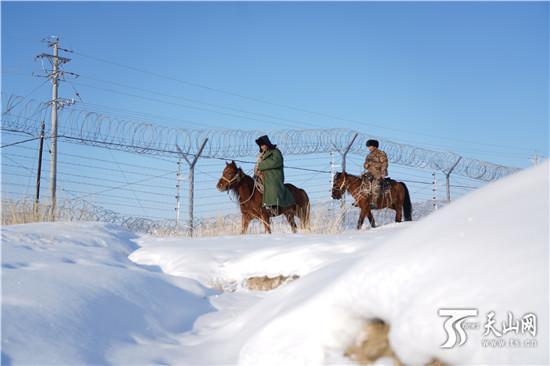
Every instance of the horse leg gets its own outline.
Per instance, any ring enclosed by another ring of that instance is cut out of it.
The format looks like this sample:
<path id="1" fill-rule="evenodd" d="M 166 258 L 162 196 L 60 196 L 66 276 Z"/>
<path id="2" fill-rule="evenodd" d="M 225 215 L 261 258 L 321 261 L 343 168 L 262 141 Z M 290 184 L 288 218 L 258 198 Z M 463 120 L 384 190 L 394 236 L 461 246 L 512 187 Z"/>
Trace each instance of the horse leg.
<path id="1" fill-rule="evenodd" d="M 402 222 L 402 207 L 397 205 L 394 205 L 393 208 L 396 212 L 395 218 L 395 222 Z"/>
<path id="2" fill-rule="evenodd" d="M 362 207 L 360 213 L 357 225 L 357 230 L 359 230 L 361 229 L 364 222 L 365 217 L 367 213 L 367 212 L 366 208 Z"/>
<path id="3" fill-rule="evenodd" d="M 367 217 L 370 223 L 372 228 L 374 228 L 376 227 L 374 218 L 372 212 L 369 207 L 369 209 L 367 211 Z"/>
<path id="4" fill-rule="evenodd" d="M 285 212 L 284 214 L 291 227 L 292 232 L 295 233 L 297 232 L 297 225 L 295 221 L 294 212 L 294 210 L 293 210 L 289 212 Z"/>
<path id="5" fill-rule="evenodd" d="M 251 216 L 248 214 L 244 214 L 246 215 L 242 215 L 242 223 L 241 234 L 243 235 L 247 233 L 250 221 L 251 221 Z"/>
<path id="6" fill-rule="evenodd" d="M 270 214 L 265 210 L 263 210 L 262 213 L 261 219 L 264 226 L 265 231 L 267 234 L 271 234 L 270 221 Z"/>

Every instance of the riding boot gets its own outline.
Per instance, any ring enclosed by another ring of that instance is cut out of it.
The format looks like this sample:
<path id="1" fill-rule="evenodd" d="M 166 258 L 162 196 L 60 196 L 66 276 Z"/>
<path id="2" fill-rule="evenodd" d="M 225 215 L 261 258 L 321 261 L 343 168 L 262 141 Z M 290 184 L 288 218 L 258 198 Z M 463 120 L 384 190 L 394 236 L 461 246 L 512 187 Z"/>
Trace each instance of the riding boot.
<path id="1" fill-rule="evenodd" d="M 372 182 L 371 201 L 370 203 L 371 209 L 376 209 L 378 208 L 377 203 L 381 195 L 381 184 L 379 180 L 377 179 L 373 179 Z"/>

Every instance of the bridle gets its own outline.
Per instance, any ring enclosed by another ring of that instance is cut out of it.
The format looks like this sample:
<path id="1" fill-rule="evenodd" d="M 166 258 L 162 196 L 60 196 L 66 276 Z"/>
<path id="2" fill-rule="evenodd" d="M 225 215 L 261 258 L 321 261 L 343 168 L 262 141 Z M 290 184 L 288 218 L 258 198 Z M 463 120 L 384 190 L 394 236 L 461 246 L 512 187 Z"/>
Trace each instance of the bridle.
<path id="1" fill-rule="evenodd" d="M 346 192 L 342 189 L 346 188 L 347 191 L 347 185 L 346 174 L 342 172 L 343 178 L 342 182 L 339 188 L 337 188 L 340 193 L 340 194 L 344 194 Z"/>
<path id="2" fill-rule="evenodd" d="M 236 173 L 231 179 L 226 178 L 223 174 L 221 177 L 221 179 L 227 182 L 229 189 L 233 184 L 234 183 L 239 183 L 242 178 L 242 175 L 240 171 L 237 171 L 237 175 Z"/>
<path id="3" fill-rule="evenodd" d="M 242 180 L 243 176 L 243 172 L 239 169 L 235 175 L 230 179 L 226 178 L 223 174 L 220 178 L 228 183 L 227 187 L 230 188 L 233 184 L 233 183 L 237 184 Z M 248 198 L 242 202 L 239 202 L 240 205 L 246 204 L 247 202 L 251 200 L 255 193 L 256 189 L 256 181 L 254 181 L 253 189 L 252 192 Z M 229 190 L 226 192 L 229 193 Z"/>

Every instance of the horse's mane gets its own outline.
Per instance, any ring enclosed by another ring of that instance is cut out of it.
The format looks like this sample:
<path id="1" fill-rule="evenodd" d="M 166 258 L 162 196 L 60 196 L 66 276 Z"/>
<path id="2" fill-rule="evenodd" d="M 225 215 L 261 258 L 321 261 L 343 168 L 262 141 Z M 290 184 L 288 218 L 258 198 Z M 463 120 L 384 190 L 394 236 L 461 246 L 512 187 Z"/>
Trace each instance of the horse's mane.
<path id="1" fill-rule="evenodd" d="M 243 184 L 247 184 L 248 183 L 250 187 L 254 184 L 253 179 L 248 175 L 239 167 L 236 173 L 242 175 L 242 178 L 240 182 L 236 184 L 229 188 L 229 191 L 234 198 L 238 200 L 240 199 L 239 187 Z"/>
<path id="2" fill-rule="evenodd" d="M 349 178 L 360 180 L 361 180 L 361 176 L 354 175 L 346 172 L 344 172 L 340 173 L 348 177 Z"/>

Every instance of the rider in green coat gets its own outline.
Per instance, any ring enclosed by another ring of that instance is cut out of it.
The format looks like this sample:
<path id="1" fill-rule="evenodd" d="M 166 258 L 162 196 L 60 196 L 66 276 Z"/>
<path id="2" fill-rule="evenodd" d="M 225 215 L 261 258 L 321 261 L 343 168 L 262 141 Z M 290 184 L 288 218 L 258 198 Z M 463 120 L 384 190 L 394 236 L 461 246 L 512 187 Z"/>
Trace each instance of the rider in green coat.
<path id="1" fill-rule="evenodd" d="M 255 139 L 260 148 L 260 154 L 256 168 L 257 174 L 263 178 L 264 188 L 263 199 L 262 203 L 264 207 L 275 209 L 278 207 L 287 207 L 295 203 L 295 201 L 291 193 L 284 184 L 283 156 L 277 147 L 271 143 L 267 135 Z"/>

